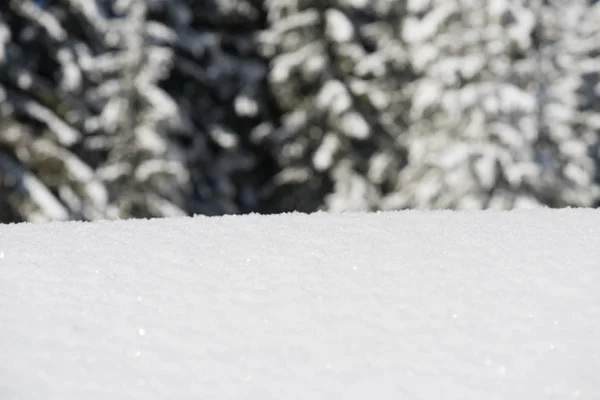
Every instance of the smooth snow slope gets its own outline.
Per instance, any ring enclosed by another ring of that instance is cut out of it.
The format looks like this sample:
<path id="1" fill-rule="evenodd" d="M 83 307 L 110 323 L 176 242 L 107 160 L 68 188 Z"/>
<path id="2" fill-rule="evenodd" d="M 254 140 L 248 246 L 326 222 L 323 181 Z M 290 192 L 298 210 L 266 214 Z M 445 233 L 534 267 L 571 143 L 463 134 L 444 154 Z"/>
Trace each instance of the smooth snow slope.
<path id="1" fill-rule="evenodd" d="M 600 212 L 585 210 L 515 212 L 407 212 L 372 214 L 250 216 L 83 223 L 0 225 L 0 400 L 230 399 L 395 399 L 600 399 Z"/>

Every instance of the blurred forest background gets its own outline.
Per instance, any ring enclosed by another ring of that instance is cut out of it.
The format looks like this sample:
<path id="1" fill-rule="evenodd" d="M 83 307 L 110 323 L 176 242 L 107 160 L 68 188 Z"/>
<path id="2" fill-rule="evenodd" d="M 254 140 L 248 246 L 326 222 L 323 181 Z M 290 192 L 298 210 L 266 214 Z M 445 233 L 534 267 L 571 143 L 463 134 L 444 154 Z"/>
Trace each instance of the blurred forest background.
<path id="1" fill-rule="evenodd" d="M 600 0 L 4 0 L 0 8 L 0 222 L 163 217 L 198 214 L 215 215 L 257 212 L 429 209 L 508 209 L 528 207 L 597 207 L 599 199 L 600 67 Z"/>

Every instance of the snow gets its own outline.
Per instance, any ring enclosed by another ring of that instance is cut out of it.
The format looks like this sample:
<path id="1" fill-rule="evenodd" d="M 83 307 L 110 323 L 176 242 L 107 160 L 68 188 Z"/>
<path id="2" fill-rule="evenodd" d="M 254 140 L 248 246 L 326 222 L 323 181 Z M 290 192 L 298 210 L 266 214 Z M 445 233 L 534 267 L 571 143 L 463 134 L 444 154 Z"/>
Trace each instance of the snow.
<path id="1" fill-rule="evenodd" d="M 133 220 L 108 222 L 0 225 L 0 399 L 7 399 L 262 399 L 595 399 L 600 392 L 600 268 L 600 213 L 592 210 L 542 210 L 499 212 L 417 212 L 260 215 Z"/>
<path id="2" fill-rule="evenodd" d="M 73 145 L 80 139 L 81 135 L 79 132 L 74 129 L 64 121 L 55 116 L 51 110 L 39 104 L 32 101 L 27 101 L 24 105 L 25 108 L 30 115 L 46 123 L 49 128 L 50 128 L 49 133 L 55 136 L 55 140 L 62 145 L 67 146 Z"/>
<path id="3" fill-rule="evenodd" d="M 6 59 L 6 47 L 8 43 L 11 39 L 11 32 L 4 24 L 0 26 L 0 63 L 4 64 Z M 0 21 L 4 22 L 1 19 L 0 20 Z"/>
<path id="4" fill-rule="evenodd" d="M 349 111 L 342 116 L 339 123 L 341 129 L 344 134 L 351 138 L 362 140 L 368 139 L 371 134 L 371 127 L 361 114 L 353 111 Z"/>
<path id="5" fill-rule="evenodd" d="M 326 10 L 324 14 L 326 23 L 325 35 L 333 41 L 339 43 L 347 42 L 351 40 L 354 35 L 354 26 L 348 17 L 342 12 L 335 8 L 331 8 Z"/>
<path id="6" fill-rule="evenodd" d="M 340 114 L 348 110 L 352 104 L 352 100 L 346 86 L 338 80 L 332 79 L 325 82 L 317 97 L 317 105 L 321 108 L 331 108 L 335 114 Z"/>
<path id="7" fill-rule="evenodd" d="M 329 132 L 324 137 L 319 147 L 315 152 L 313 156 L 313 164 L 316 170 L 320 171 L 324 171 L 328 169 L 333 165 L 335 153 L 340 149 L 341 145 L 340 140 L 337 135 Z"/>
<path id="8" fill-rule="evenodd" d="M 31 213 L 31 219 L 36 222 L 43 221 L 46 216 L 54 219 L 61 220 L 67 219 L 68 215 L 67 211 L 64 207 L 38 178 L 25 169 L 11 158 L 3 154 L 0 154 L 0 166 L 3 170 L 11 172 L 4 177 L 2 183 L 8 187 L 18 187 L 20 191 L 28 193 L 30 197 L 26 205 Z M 0 286 L 1 291 L 3 286 Z"/>

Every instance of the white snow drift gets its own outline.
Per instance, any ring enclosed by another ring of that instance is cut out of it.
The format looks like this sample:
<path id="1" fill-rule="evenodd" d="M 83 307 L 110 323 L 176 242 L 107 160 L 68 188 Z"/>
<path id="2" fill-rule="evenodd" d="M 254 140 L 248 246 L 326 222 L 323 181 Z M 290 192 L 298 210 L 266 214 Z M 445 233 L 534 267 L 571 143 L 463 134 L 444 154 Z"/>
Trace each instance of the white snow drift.
<path id="1" fill-rule="evenodd" d="M 478 399 L 596 399 L 600 398 L 600 212 L 588 210 L 542 210 L 511 212 L 406 212 L 371 214 L 332 214 L 182 218 L 112 222 L 3 225 L 0 229 L 0 396 L 2 400 L 187 399 Z"/>

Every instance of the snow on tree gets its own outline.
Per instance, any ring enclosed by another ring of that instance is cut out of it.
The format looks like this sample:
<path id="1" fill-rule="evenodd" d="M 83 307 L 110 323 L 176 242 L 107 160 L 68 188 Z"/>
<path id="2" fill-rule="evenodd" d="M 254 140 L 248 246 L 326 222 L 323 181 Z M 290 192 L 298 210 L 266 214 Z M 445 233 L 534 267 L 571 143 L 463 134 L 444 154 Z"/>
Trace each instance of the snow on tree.
<path id="1" fill-rule="evenodd" d="M 509 208 L 547 205 L 554 207 L 593 205 L 597 196 L 592 155 L 596 145 L 596 134 L 579 124 L 591 110 L 579 110 L 588 100 L 576 93 L 584 82 L 579 57 L 572 54 L 578 46 L 571 47 L 580 20 L 588 11 L 580 1 L 569 22 L 562 19 L 565 11 L 573 6 L 573 2 L 545 5 L 532 1 L 509 1 L 447 0 L 419 1 L 409 1 L 406 19 L 403 25 L 403 38 L 410 50 L 410 62 L 419 77 L 411 85 L 412 99 L 407 133 L 403 140 L 408 150 L 408 165 L 400 172 L 396 186 L 398 190 L 385 200 L 384 208 Z M 588 27 L 600 24 L 597 16 L 589 15 Z"/>
<path id="2" fill-rule="evenodd" d="M 267 126 L 272 119 L 269 109 L 266 83 L 267 65 L 257 53 L 256 37 L 263 25 L 265 16 L 259 1 L 243 0 L 207 0 L 199 2 L 187 0 L 157 0 L 152 2 L 148 16 L 148 30 L 172 49 L 173 59 L 170 74 L 161 85 L 177 105 L 181 121 L 180 125 L 174 132 L 187 163 L 191 181 L 190 192 L 186 202 L 187 212 L 214 215 L 256 211 L 260 203 L 263 183 L 273 173 L 269 161 L 260 145 L 252 141 L 252 133 Z"/>
<path id="3" fill-rule="evenodd" d="M 81 157 L 75 149 L 83 140 L 86 133 L 85 123 L 94 111 L 78 95 L 84 90 L 85 79 L 78 64 L 78 51 L 87 46 L 82 39 L 71 36 L 60 17 L 28 1 L 10 1 L 4 8 L 0 20 L 0 191 L 1 203 L 8 208 L 1 213 L 13 221 L 27 220 L 38 221 L 53 219 L 86 218 L 90 219 L 104 217 L 107 207 L 108 198 L 106 189 L 95 172 Z"/>
<path id="4" fill-rule="evenodd" d="M 130 0 L 116 3 L 105 12 L 118 15 L 109 20 L 111 32 L 116 33 L 116 47 L 101 54 L 110 69 L 94 71 L 104 78 L 94 90 L 94 97 L 102 109 L 96 121 L 100 131 L 108 135 L 103 135 L 106 160 L 97 167 L 99 173 L 109 190 L 119 217 L 159 217 L 185 215 L 184 204 L 186 198 L 185 187 L 188 181 L 188 174 L 184 160 L 172 147 L 168 131 L 179 124 L 180 117 L 178 107 L 171 97 L 158 84 L 168 76 L 173 60 L 173 52 L 170 47 L 152 40 L 147 28 L 147 7 L 144 1 Z M 89 66 L 103 65 L 92 61 Z"/>
<path id="5" fill-rule="evenodd" d="M 378 208 L 380 199 L 386 194 L 404 160 L 402 149 L 396 142 L 403 130 L 403 109 L 406 99 L 402 88 L 410 79 L 406 49 L 398 39 L 403 13 L 403 2 L 388 0 L 358 1 L 343 0 L 333 1 L 267 0 L 268 28 L 261 36 L 261 52 L 270 60 L 269 85 L 279 111 L 278 125 L 258 135 L 269 147 L 279 170 L 269 190 L 269 196 L 277 209 L 309 211 L 319 208 L 331 210 L 370 210 Z"/>
<path id="6" fill-rule="evenodd" d="M 598 176 L 600 4 L 593 0 L 104 0 L 10 0 L 0 15 L 0 221 L 158 217 L 188 214 L 214 215 L 253 212 L 370 210 L 416 208 L 488 208 L 594 206 L 598 203 Z"/>
<path id="7" fill-rule="evenodd" d="M 69 0 L 39 3 L 11 1 L 0 22 L 0 86 L 3 126 L 8 126 L 0 136 L 1 154 L 7 161 L 0 165 L 3 182 L 18 179 L 0 191 L 1 202 L 11 205 L 11 220 L 32 219 L 31 203 L 36 205 L 35 220 L 157 217 L 197 213 L 216 214 L 252 211 L 259 200 L 264 168 L 258 166 L 260 157 L 249 139 L 251 129 L 266 119 L 260 97 L 267 66 L 255 55 L 254 37 L 263 14 L 257 5 L 247 1 L 217 2 L 122 0 Z M 29 187 L 25 176 L 33 176 L 45 191 L 42 197 Z"/>
<path id="8" fill-rule="evenodd" d="M 539 83 L 540 119 L 542 123 L 535 153 L 543 172 L 535 190 L 546 205 L 553 207 L 578 206 L 595 206 L 599 200 L 598 181 L 598 138 L 600 128 L 600 2 L 584 0 L 569 1 L 555 0 L 546 5 L 538 4 L 540 18 L 544 23 L 541 27 L 539 54 L 540 65 L 536 75 Z"/>

